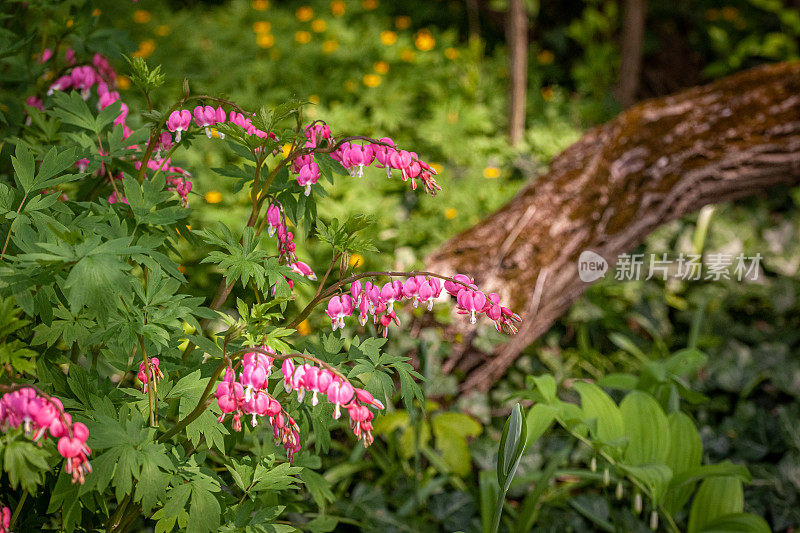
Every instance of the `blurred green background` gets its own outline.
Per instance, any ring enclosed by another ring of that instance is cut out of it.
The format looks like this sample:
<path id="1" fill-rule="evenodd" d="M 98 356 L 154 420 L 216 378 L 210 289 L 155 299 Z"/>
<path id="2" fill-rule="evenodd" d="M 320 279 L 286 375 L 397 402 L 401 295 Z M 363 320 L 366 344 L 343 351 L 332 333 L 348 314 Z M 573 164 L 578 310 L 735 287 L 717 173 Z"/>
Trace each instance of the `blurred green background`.
<path id="1" fill-rule="evenodd" d="M 380 251 L 358 259 L 363 268 L 415 268 L 439 243 L 483 218 L 544 171 L 549 161 L 590 127 L 613 117 L 622 109 L 614 94 L 620 67 L 621 2 L 564 0 L 526 3 L 530 20 L 526 125 L 522 143 L 512 148 L 507 141 L 508 50 L 504 27 L 505 2 L 349 0 L 295 2 L 267 0 L 212 2 L 145 1 L 105 3 L 93 13 L 98 27 L 114 27 L 123 32 L 123 51 L 162 66 L 170 81 L 155 94 L 156 107 L 164 108 L 178 97 L 185 77 L 194 92 L 226 97 L 249 109 L 280 103 L 292 95 L 312 102 L 306 117 L 325 119 L 337 133 L 389 136 L 435 165 L 443 191 L 434 198 L 408 191 L 406 185 L 373 168 L 361 179 L 342 178 L 327 190 L 332 200 L 318 203 L 324 220 L 353 213 L 375 214 L 378 222 L 369 230 Z M 510 396 L 531 386 L 526 376 L 550 371 L 559 383 L 617 372 L 641 373 L 645 367 L 640 356 L 657 361 L 695 340 L 709 362 L 687 381 L 708 399 L 689 409 L 700 426 L 707 460 L 747 463 L 755 482 L 745 488 L 746 510 L 763 515 L 777 532 L 800 528 L 800 300 L 797 190 L 782 189 L 715 208 L 707 234 L 697 231 L 697 215 L 669 223 L 652 235 L 638 252 L 675 253 L 693 251 L 763 254 L 761 283 L 719 282 L 603 281 L 593 286 L 562 320 L 532 346 L 489 395 L 458 396 L 458 373 L 443 377 L 439 367 L 459 338 L 449 338 L 438 325 L 420 328 L 415 339 L 394 335 L 387 350 L 418 355 L 429 396 L 428 421 L 448 411 L 466 412 L 473 418 L 457 420 L 455 431 L 429 426 L 399 410 L 378 425 L 379 438 L 369 452 L 337 444 L 320 470 L 335 487 L 331 512 L 384 531 L 417 531 L 433 525 L 444 531 L 468 530 L 478 519 L 477 472 L 492 468 L 500 423 Z M 662 95 L 764 63 L 798 58 L 800 5 L 778 0 L 655 0 L 648 2 L 639 98 Z M 568 468 L 587 468 L 589 455 L 571 447 L 564 471 L 543 500 L 538 526 L 540 531 L 588 531 L 616 515 L 629 531 L 647 531 L 646 519 L 630 509 L 630 498 L 611 504 L 601 489 L 573 481 Z M 178 151 L 173 159 L 193 174 L 191 225 L 199 229 L 217 219 L 240 228 L 249 208 L 247 193 L 233 194 L 232 183 L 211 170 L 235 159 L 219 142 L 199 140 L 190 151 Z M 566 436 L 553 429 L 523 457 L 522 474 L 537 472 L 555 452 L 569 446 Z M 219 274 L 199 266 L 199 249 L 190 278 L 193 293 L 209 295 L 219 281 Z M 299 256 L 318 266 L 326 263 L 329 251 L 312 238 L 298 240 Z M 413 454 L 414 442 L 430 442 L 448 461 Z M 475 345 L 488 351 L 500 337 L 488 327 L 479 330 Z M 142 112 L 145 103 L 123 78 L 121 98 Z M 427 465 L 421 480 L 411 480 L 411 461 Z M 311 318 L 309 331 L 325 328 L 322 315 Z M 531 485 L 519 484 L 509 495 L 522 498 Z"/>

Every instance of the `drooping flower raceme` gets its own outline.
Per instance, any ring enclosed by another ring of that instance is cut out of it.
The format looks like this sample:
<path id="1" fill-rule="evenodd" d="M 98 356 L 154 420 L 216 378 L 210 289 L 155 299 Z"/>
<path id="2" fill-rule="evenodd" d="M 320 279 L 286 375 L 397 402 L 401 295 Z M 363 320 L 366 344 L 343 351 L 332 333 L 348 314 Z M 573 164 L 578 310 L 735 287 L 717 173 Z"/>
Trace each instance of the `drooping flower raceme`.
<path id="1" fill-rule="evenodd" d="M 391 323 L 399 324 L 399 319 L 395 311 L 395 304 L 399 302 L 410 301 L 415 308 L 422 302 L 431 311 L 434 302 L 440 295 L 443 288 L 456 299 L 456 308 L 459 314 L 469 314 L 471 324 L 475 323 L 479 314 L 486 314 L 494 323 L 498 331 L 506 330 L 510 333 L 516 333 L 515 323 L 520 322 L 520 317 L 499 303 L 499 296 L 493 292 L 487 296 L 476 287 L 472 279 L 459 273 L 450 280 L 445 281 L 443 287 L 439 278 L 411 274 L 405 281 L 395 280 L 385 283 L 381 288 L 368 281 L 362 286 L 360 279 L 351 283 L 349 294 L 335 295 L 328 302 L 327 314 L 334 330 L 344 327 L 345 323 L 344 319 L 352 315 L 357 309 L 359 322 L 364 325 L 367 319 L 367 311 L 371 314 L 382 335 L 386 336 Z M 344 305 L 345 298 L 349 305 Z"/>
<path id="2" fill-rule="evenodd" d="M 34 388 L 24 387 L 5 394 L 0 399 L 0 430 L 5 431 L 9 428 L 23 428 L 24 432 L 37 443 L 46 438 L 48 434 L 57 440 L 57 450 L 65 459 L 65 471 L 72 475 L 73 483 L 84 483 L 86 473 L 93 471 L 87 457 L 92 453 L 86 442 L 89 435 L 88 428 L 80 422 L 73 423 L 70 415 L 64 411 L 62 403 L 56 398 L 39 395 Z"/>
<path id="3" fill-rule="evenodd" d="M 258 351 L 245 353 L 242 360 L 242 369 L 237 378 L 232 368 L 228 368 L 223 379 L 217 386 L 215 396 L 222 414 L 217 421 L 223 422 L 227 415 L 232 413 L 234 431 L 241 431 L 241 417 L 246 414 L 251 416 L 251 425 L 256 428 L 260 417 L 266 417 L 272 427 L 275 440 L 283 446 L 290 461 L 301 448 L 298 425 L 280 404 L 269 392 L 269 382 L 275 358 L 263 352 L 274 353 L 269 347 L 263 346 Z M 286 393 L 297 391 L 297 401 L 302 403 L 307 393 L 311 395 L 311 404 L 316 406 L 323 396 L 334 405 L 334 418 L 339 419 L 343 408 L 348 411 L 354 433 L 367 447 L 372 441 L 372 413 L 366 406 L 383 409 L 383 404 L 374 398 L 368 391 L 354 387 L 350 382 L 330 369 L 310 364 L 295 365 L 294 361 L 287 356 L 280 367 Z"/>

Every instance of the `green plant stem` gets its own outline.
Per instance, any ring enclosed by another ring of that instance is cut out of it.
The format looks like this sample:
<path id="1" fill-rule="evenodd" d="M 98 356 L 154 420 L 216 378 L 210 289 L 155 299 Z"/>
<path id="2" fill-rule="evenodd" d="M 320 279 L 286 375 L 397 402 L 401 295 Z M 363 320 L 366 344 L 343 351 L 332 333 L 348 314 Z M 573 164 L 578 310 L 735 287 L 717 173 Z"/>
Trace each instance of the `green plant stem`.
<path id="1" fill-rule="evenodd" d="M 207 400 L 213 389 L 217 379 L 227 365 L 227 361 L 223 360 L 221 364 L 217 367 L 212 375 L 209 379 L 208 383 L 202 394 L 196 406 L 187 416 L 180 420 L 169 430 L 160 436 L 156 441 L 160 443 L 165 442 L 186 427 L 206 410 L 207 406 Z"/>
<path id="2" fill-rule="evenodd" d="M 497 533 L 499 529 L 500 520 L 502 515 L 503 508 L 505 501 L 505 491 L 502 490 L 502 488 L 498 488 L 499 490 L 497 501 L 495 507 L 493 519 L 492 524 L 492 533 Z"/>
<path id="3" fill-rule="evenodd" d="M 10 527 L 13 528 L 19 515 L 26 500 L 28 496 L 28 491 L 24 489 L 22 495 L 16 506 L 13 514 L 10 521 Z"/>
<path id="4" fill-rule="evenodd" d="M 109 519 L 106 524 L 106 531 L 110 532 L 117 528 L 120 523 L 120 520 L 123 514 L 127 507 L 130 500 L 130 494 L 127 494 L 119 504 L 117 509 L 113 515 Z"/>

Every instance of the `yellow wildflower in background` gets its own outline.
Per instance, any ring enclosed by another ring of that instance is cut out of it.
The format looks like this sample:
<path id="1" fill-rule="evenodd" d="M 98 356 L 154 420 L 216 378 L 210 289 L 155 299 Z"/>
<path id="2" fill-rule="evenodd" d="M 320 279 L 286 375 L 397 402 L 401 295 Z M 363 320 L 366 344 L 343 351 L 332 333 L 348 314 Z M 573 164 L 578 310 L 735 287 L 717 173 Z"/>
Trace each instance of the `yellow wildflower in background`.
<path id="1" fill-rule="evenodd" d="M 295 39 L 298 43 L 302 44 L 306 44 L 310 41 L 312 37 L 311 33 L 307 31 L 302 30 L 295 32 Z"/>
<path id="2" fill-rule="evenodd" d="M 307 319 L 299 323 L 297 327 L 297 331 L 299 334 L 304 336 L 309 334 L 311 330 L 308 320 Z"/>
<path id="3" fill-rule="evenodd" d="M 383 61 L 377 61 L 373 66 L 374 70 L 379 74 L 386 74 L 389 70 L 390 66 L 387 62 Z"/>
<path id="4" fill-rule="evenodd" d="M 299 21 L 304 22 L 310 21 L 314 17 L 314 13 L 313 9 L 309 6 L 304 6 L 299 8 L 296 12 L 296 16 Z"/>
<path id="5" fill-rule="evenodd" d="M 375 74 L 366 74 L 363 79 L 363 83 L 367 86 L 373 88 L 379 86 L 382 80 L 381 77 Z"/>
<path id="6" fill-rule="evenodd" d="M 435 44 L 435 39 L 428 30 L 424 29 L 418 32 L 415 37 L 415 45 L 418 50 L 423 51 L 428 51 L 434 48 Z"/>
<path id="7" fill-rule="evenodd" d="M 401 53 L 401 59 L 406 62 L 414 62 L 416 57 L 416 53 L 412 50 L 408 49 L 404 49 Z"/>
<path id="8" fill-rule="evenodd" d="M 541 50 L 537 55 L 537 59 L 540 64 L 544 65 L 548 65 L 553 63 L 554 59 L 554 55 L 552 51 L 548 50 Z"/>
<path id="9" fill-rule="evenodd" d="M 95 17 L 100 15 L 102 11 L 98 8 L 95 8 L 92 13 L 92 16 L 96 16 Z"/>
<path id="10" fill-rule="evenodd" d="M 131 81 L 129 77 L 125 76 L 120 76 L 117 80 L 117 84 L 118 88 L 122 90 L 126 90 L 130 88 L 131 84 Z"/>
<path id="11" fill-rule="evenodd" d="M 254 10 L 261 11 L 267 10 L 269 6 L 269 1 L 267 0 L 254 0 L 251 2 L 251 6 Z"/>
<path id="12" fill-rule="evenodd" d="M 355 92 L 356 90 L 356 83 L 352 80 L 349 80 L 345 81 L 344 86 L 345 90 L 349 92 Z"/>
<path id="13" fill-rule="evenodd" d="M 258 21 L 253 23 L 253 31 L 258 34 L 259 33 L 269 33 L 271 30 L 271 23 L 267 21 Z"/>
<path id="14" fill-rule="evenodd" d="M 146 39 L 140 43 L 139 49 L 135 52 L 134 52 L 133 56 L 138 57 L 145 58 L 152 54 L 156 46 L 154 40 L 150 39 Z"/>
<path id="15" fill-rule="evenodd" d="M 341 17 L 345 13 L 346 9 L 346 5 L 344 1 L 340 0 L 336 0 L 331 3 L 331 11 L 333 15 L 337 17 Z"/>
<path id="16" fill-rule="evenodd" d="M 171 32 L 171 27 L 168 25 L 160 25 L 156 27 L 155 32 L 157 36 L 164 37 L 170 34 Z"/>
<path id="17" fill-rule="evenodd" d="M 554 97 L 555 96 L 554 91 L 552 87 L 546 86 L 541 89 L 541 93 L 544 100 L 547 101 L 551 101 Z"/>
<path id="18" fill-rule="evenodd" d="M 380 37 L 381 41 L 384 45 L 389 46 L 394 45 L 397 40 L 397 35 L 395 32 L 387 30 L 388 31 L 382 31 Z"/>
<path id="19" fill-rule="evenodd" d="M 73 26 L 74 22 L 72 19 L 69 19 L 68 21 L 67 19 L 66 26 L 69 28 Z"/>
<path id="20" fill-rule="evenodd" d="M 441 174 L 443 168 L 441 164 L 435 163 L 430 163 L 429 165 L 433 171 L 437 174 Z"/>
<path id="21" fill-rule="evenodd" d="M 269 34 L 259 34 L 257 37 L 257 45 L 263 48 L 268 48 L 274 45 L 275 40 L 273 35 Z"/>
<path id="22" fill-rule="evenodd" d="M 409 28 L 411 24 L 411 20 L 410 17 L 406 16 L 399 16 L 395 18 L 395 24 L 397 28 L 401 29 L 405 29 Z"/>
<path id="23" fill-rule="evenodd" d="M 151 12 L 141 9 L 134 11 L 133 16 L 133 20 L 137 23 L 145 23 L 149 22 L 152 18 Z"/>
<path id="24" fill-rule="evenodd" d="M 320 99 L 319 95 L 313 94 L 311 95 L 309 95 L 308 100 L 313 104 L 317 105 L 320 103 Z"/>
<path id="25" fill-rule="evenodd" d="M 222 201 L 222 194 L 215 190 L 207 192 L 205 196 L 205 201 L 210 204 L 214 204 L 218 203 Z"/>
<path id="26" fill-rule="evenodd" d="M 322 51 L 327 54 L 334 52 L 338 47 L 338 42 L 334 40 L 327 40 L 323 42 L 322 47 Z"/>
<path id="27" fill-rule="evenodd" d="M 290 143 L 285 143 L 282 147 L 282 153 L 284 158 L 288 157 L 289 154 L 291 150 L 292 146 Z"/>
<path id="28" fill-rule="evenodd" d="M 378 0 L 363 0 L 362 3 L 362 7 L 366 10 L 372 10 L 378 7 Z"/>
<path id="29" fill-rule="evenodd" d="M 484 178 L 491 179 L 499 178 L 501 174 L 500 168 L 493 166 L 488 166 L 483 169 L 483 174 Z"/>
<path id="30" fill-rule="evenodd" d="M 325 20 L 321 19 L 315 19 L 312 23 L 312 30 L 315 32 L 320 33 L 326 31 L 327 27 L 327 23 Z"/>
<path id="31" fill-rule="evenodd" d="M 446 218 L 449 219 L 453 219 L 458 215 L 458 211 L 456 209 L 452 208 L 447 208 L 444 213 Z"/>
<path id="32" fill-rule="evenodd" d="M 354 268 L 360 265 L 363 265 L 363 256 L 357 253 L 355 253 L 350 256 L 348 263 L 351 268 Z"/>
<path id="33" fill-rule="evenodd" d="M 460 51 L 452 47 L 449 47 L 445 49 L 444 54 L 447 59 L 453 60 L 457 59 L 460 55 Z"/>

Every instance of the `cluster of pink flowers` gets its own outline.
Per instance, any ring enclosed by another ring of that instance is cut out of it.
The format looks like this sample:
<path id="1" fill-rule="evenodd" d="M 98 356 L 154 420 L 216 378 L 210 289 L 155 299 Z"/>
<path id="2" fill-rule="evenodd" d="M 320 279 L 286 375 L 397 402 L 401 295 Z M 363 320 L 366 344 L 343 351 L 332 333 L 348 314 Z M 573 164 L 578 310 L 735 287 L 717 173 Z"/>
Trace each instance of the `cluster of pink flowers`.
<path id="1" fill-rule="evenodd" d="M 304 195 L 309 196 L 311 191 L 311 187 L 318 182 L 320 175 L 320 171 L 318 163 L 316 163 L 314 153 L 297 156 L 292 162 L 292 172 L 297 175 L 297 181 L 300 186 L 304 188 Z M 316 149 L 323 140 L 331 140 L 331 135 L 330 128 L 324 124 L 313 124 L 308 126 L 304 129 L 304 133 L 307 140 L 304 146 L 307 149 Z"/>
<path id="2" fill-rule="evenodd" d="M 93 65 L 87 65 L 75 67 L 68 73 L 57 79 L 50 87 L 47 95 L 51 95 L 54 91 L 58 90 L 62 91 L 71 88 L 80 90 L 84 99 L 88 99 L 92 87 L 97 84 L 116 84 L 116 73 L 107 59 L 98 53 L 93 56 Z M 70 65 L 74 64 L 75 60 L 74 51 L 68 49 L 65 57 Z M 50 51 L 46 49 L 45 54 Z M 106 85 L 106 91 L 109 87 Z"/>
<path id="3" fill-rule="evenodd" d="M 499 296 L 495 293 L 490 293 L 488 297 L 474 285 L 474 281 L 466 276 L 460 274 L 453 277 L 459 282 L 445 281 L 443 286 L 439 279 L 420 275 L 412 276 L 403 281 L 395 280 L 380 286 L 368 281 L 363 286 L 358 279 L 350 285 L 350 293 L 333 296 L 329 301 L 326 313 L 330 319 L 333 331 L 346 325 L 344 319 L 357 312 L 359 323 L 364 326 L 369 315 L 373 315 L 375 323 L 384 337 L 388 335 L 388 327 L 393 321 L 399 326 L 399 320 L 394 309 L 394 303 L 409 299 L 415 308 L 421 303 L 431 310 L 435 299 L 439 297 L 443 289 L 456 298 L 458 313 L 469 314 L 471 323 L 475 324 L 477 313 L 484 313 L 493 321 L 498 332 L 504 329 L 515 334 L 517 330 L 515 323 L 521 321 L 520 317 L 507 308 L 499 305 Z"/>
<path id="4" fill-rule="evenodd" d="M 218 418 L 218 422 L 223 422 L 227 414 L 233 413 L 233 430 L 241 431 L 241 418 L 243 414 L 251 414 L 251 425 L 255 428 L 258 424 L 258 417 L 267 417 L 273 429 L 273 436 L 284 448 L 290 461 L 300 449 L 299 428 L 293 418 L 286 413 L 279 402 L 269 394 L 267 388 L 274 358 L 259 352 L 248 352 L 243 357 L 243 367 L 237 382 L 234 370 L 228 368 L 222 381 L 218 385 L 214 395 L 223 414 Z M 266 351 L 274 353 L 269 347 L 261 347 Z"/>
<path id="5" fill-rule="evenodd" d="M 91 89 L 97 84 L 98 109 L 102 109 L 119 100 L 120 96 L 116 89 L 116 73 L 107 59 L 99 54 L 94 54 L 93 65 L 83 65 L 72 68 L 70 72 L 57 79 L 48 89 L 47 96 L 51 95 L 56 91 L 63 91 L 71 88 L 80 91 L 84 101 L 91 96 Z M 123 125 L 123 138 L 127 138 L 131 131 L 124 122 L 130 109 L 123 101 L 120 113 L 114 121 L 114 125 Z M 27 104 L 42 110 L 42 102 L 37 96 L 32 96 L 25 100 Z M 75 64 L 75 55 L 73 50 L 68 49 L 65 57 L 70 65 Z M 53 55 L 48 48 L 43 55 L 41 62 L 45 62 Z"/>
<path id="6" fill-rule="evenodd" d="M 412 191 L 417 189 L 416 179 L 420 179 L 428 193 L 435 195 L 441 188 L 436 182 L 433 176 L 437 173 L 430 165 L 420 160 L 418 154 L 404 150 L 398 150 L 392 139 L 385 137 L 380 139 L 380 143 L 370 143 L 362 145 L 350 142 L 343 143 L 330 155 L 349 170 L 351 175 L 361 177 L 365 166 L 369 166 L 377 159 L 379 168 L 385 168 L 387 177 L 391 178 L 393 169 L 401 171 L 401 177 L 403 181 L 411 180 Z"/>
<path id="7" fill-rule="evenodd" d="M 3 506 L 0 510 L 0 533 L 10 533 L 11 510 L 8 506 Z"/>
<path id="8" fill-rule="evenodd" d="M 157 386 L 158 380 L 163 379 L 164 375 L 159 367 L 159 360 L 156 356 L 149 359 L 150 374 L 150 378 L 155 390 L 157 390 Z M 142 392 L 146 395 L 148 391 L 146 366 L 144 361 L 142 361 L 139 366 L 137 377 L 142 385 Z"/>
<path id="9" fill-rule="evenodd" d="M 62 403 L 56 398 L 39 396 L 34 388 L 25 387 L 3 395 L 0 399 L 0 430 L 23 427 L 25 433 L 37 442 L 46 437 L 48 432 L 57 442 L 57 450 L 65 459 L 65 472 L 72 474 L 73 483 L 77 482 L 82 484 L 85 480 L 85 473 L 93 471 L 87 457 L 92 453 L 86 442 L 89 433 L 87 427 L 79 422 L 73 423 L 70 415 L 64 411 Z"/>
<path id="10" fill-rule="evenodd" d="M 228 121 L 244 129 L 247 134 L 265 138 L 269 137 L 275 140 L 276 136 L 272 133 L 265 132 L 257 128 L 252 124 L 252 120 L 241 113 L 232 110 L 227 116 L 224 109 L 220 106 L 216 108 L 209 105 L 196 106 L 192 112 L 186 109 L 171 112 L 166 123 L 168 131 L 176 133 L 175 142 L 181 142 L 181 132 L 188 131 L 193 119 L 197 126 L 204 128 L 208 138 L 214 136 L 211 128 L 221 123 Z M 218 131 L 217 135 L 224 139 L 224 133 Z"/>
<path id="11" fill-rule="evenodd" d="M 384 409 L 384 405 L 376 399 L 366 390 L 354 387 L 350 382 L 328 369 L 307 364 L 295 366 L 292 360 L 287 358 L 282 365 L 282 373 L 286 392 L 297 391 L 298 402 L 302 402 L 307 392 L 311 392 L 311 405 L 317 405 L 319 401 L 319 394 L 325 395 L 330 403 L 334 404 L 333 419 L 339 419 L 341 415 L 341 407 L 347 409 L 350 419 L 350 424 L 355 436 L 363 441 L 365 447 L 369 446 L 373 441 L 371 422 L 374 416 L 367 405 L 380 409 Z"/>
<path id="12" fill-rule="evenodd" d="M 287 231 L 284 221 L 281 207 L 276 204 L 270 204 L 267 210 L 266 217 L 268 232 L 270 236 L 277 235 L 278 243 L 279 261 L 286 264 L 296 273 L 313 281 L 317 279 L 316 275 L 309 265 L 304 262 L 297 260 L 295 253 L 296 246 L 293 241 L 294 236 L 292 232 Z M 287 278 L 290 288 L 293 288 L 293 281 Z"/>
<path id="13" fill-rule="evenodd" d="M 453 279 L 461 283 L 446 280 L 443 287 L 450 295 L 456 298 L 458 313 L 470 315 L 470 322 L 474 324 L 476 320 L 476 315 L 483 313 L 493 321 L 498 332 L 504 330 L 515 335 L 518 329 L 516 323 L 521 322 L 521 318 L 508 308 L 500 305 L 497 293 L 489 293 L 488 296 L 479 291 L 472 278 L 462 274 L 456 274 Z"/>
<path id="14" fill-rule="evenodd" d="M 268 391 L 269 380 L 275 359 L 261 352 L 249 352 L 243 355 L 242 368 L 237 381 L 235 371 L 228 367 L 222 381 L 218 385 L 214 395 L 223 414 L 217 420 L 221 423 L 229 413 L 233 413 L 233 430 L 241 431 L 241 416 L 251 414 L 251 426 L 258 426 L 258 417 L 267 417 L 272 427 L 275 440 L 283 445 L 290 461 L 301 448 L 298 426 L 294 420 Z M 307 392 L 311 394 L 311 405 L 317 405 L 322 394 L 334 405 L 334 419 L 340 419 L 342 407 L 347 409 L 354 434 L 367 446 L 373 442 L 371 422 L 374 416 L 367 405 L 383 410 L 384 405 L 365 390 L 353 387 L 351 383 L 328 369 L 306 364 L 296 366 L 289 357 L 283 361 L 281 369 L 286 392 L 296 391 L 298 401 L 302 402 Z M 267 346 L 260 349 L 275 354 Z"/>

